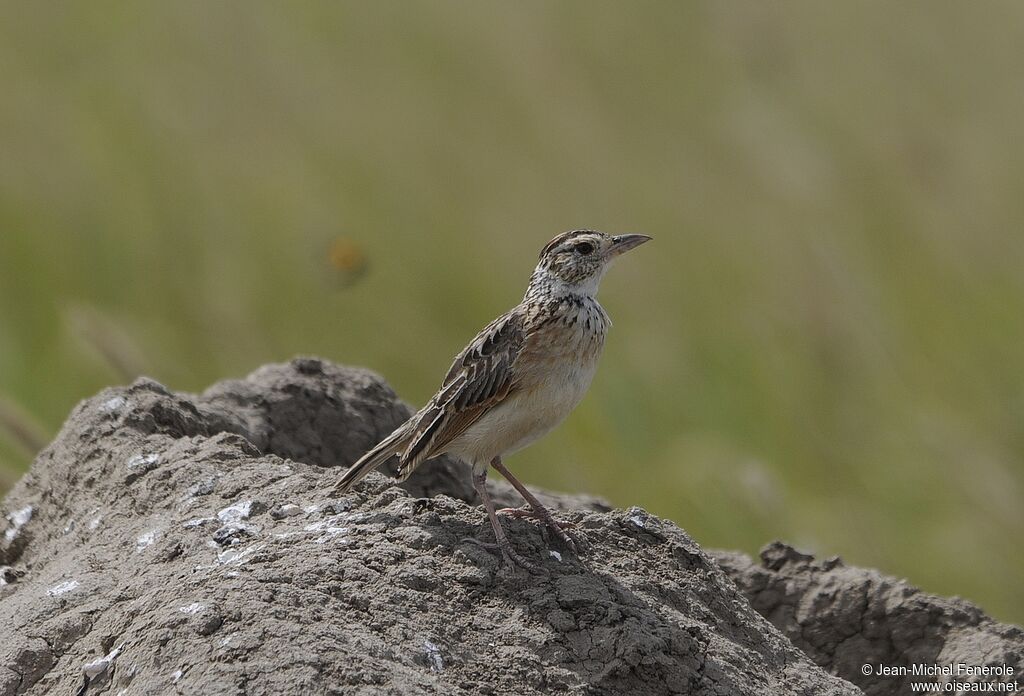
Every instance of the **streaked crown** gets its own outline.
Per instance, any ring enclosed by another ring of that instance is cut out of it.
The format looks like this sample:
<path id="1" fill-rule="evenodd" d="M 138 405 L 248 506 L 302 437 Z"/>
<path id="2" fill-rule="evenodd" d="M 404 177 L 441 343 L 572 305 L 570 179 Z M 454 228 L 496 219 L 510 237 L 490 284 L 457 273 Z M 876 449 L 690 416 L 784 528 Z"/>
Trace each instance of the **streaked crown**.
<path id="1" fill-rule="evenodd" d="M 542 292 L 565 294 L 596 295 L 600 281 L 612 261 L 622 253 L 652 239 L 648 236 L 635 234 L 614 236 L 592 230 L 572 230 L 556 236 L 541 250 L 539 262 L 532 277 L 528 294 Z"/>

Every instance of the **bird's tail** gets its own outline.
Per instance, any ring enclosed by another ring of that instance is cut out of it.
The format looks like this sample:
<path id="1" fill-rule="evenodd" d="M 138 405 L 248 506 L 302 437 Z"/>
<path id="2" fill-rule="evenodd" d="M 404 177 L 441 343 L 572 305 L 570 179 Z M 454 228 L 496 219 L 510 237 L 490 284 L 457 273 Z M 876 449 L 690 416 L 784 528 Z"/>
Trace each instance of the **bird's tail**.
<path id="1" fill-rule="evenodd" d="M 341 495 L 347 493 L 353 486 L 378 467 L 400 451 L 405 445 L 408 428 L 403 425 L 371 449 L 345 471 L 341 478 L 334 488 L 334 494 Z"/>

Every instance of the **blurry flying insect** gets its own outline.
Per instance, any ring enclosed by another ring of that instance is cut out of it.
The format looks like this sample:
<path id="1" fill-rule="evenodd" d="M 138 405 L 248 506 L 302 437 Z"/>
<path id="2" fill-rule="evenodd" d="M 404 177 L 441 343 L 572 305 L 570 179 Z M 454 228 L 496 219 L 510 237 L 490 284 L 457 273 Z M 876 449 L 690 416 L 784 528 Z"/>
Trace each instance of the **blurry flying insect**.
<path id="1" fill-rule="evenodd" d="M 363 277 L 368 268 L 368 258 L 361 246 L 350 238 L 338 237 L 330 242 L 327 252 L 327 258 L 329 270 L 341 287 L 346 288 L 350 287 Z"/>

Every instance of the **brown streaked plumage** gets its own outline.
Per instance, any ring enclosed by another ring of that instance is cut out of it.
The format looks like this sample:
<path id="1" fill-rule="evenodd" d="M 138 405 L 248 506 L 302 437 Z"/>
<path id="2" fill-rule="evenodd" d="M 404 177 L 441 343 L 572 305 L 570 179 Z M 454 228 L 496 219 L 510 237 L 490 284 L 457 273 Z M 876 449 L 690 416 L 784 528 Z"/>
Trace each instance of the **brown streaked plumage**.
<path id="1" fill-rule="evenodd" d="M 425 406 L 344 472 L 334 491 L 344 493 L 392 456 L 399 456 L 399 478 L 404 480 L 423 461 L 449 452 L 473 466 L 473 483 L 484 504 L 505 561 L 530 567 L 510 546 L 485 486 L 488 465 L 493 465 L 523 495 L 533 511 L 512 513 L 537 517 L 572 548 L 574 542 L 535 497 L 503 466 L 502 457 L 525 447 L 557 426 L 581 400 L 591 382 L 611 321 L 595 298 L 600 281 L 612 261 L 620 254 L 651 239 L 644 235 L 610 235 L 588 230 L 575 230 L 558 235 L 544 247 L 522 303 L 486 326 L 455 359 L 440 388 Z"/>

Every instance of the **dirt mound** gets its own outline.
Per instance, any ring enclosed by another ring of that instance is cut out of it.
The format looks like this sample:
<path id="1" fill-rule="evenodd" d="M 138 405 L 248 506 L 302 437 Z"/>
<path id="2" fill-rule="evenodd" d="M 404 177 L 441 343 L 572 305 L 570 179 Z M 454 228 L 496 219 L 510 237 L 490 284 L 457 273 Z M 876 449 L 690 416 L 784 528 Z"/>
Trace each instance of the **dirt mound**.
<path id="1" fill-rule="evenodd" d="M 956 681 L 1024 683 L 1024 629 L 995 622 L 974 605 L 959 598 L 944 598 L 924 593 L 902 580 L 886 576 L 874 570 L 846 566 L 837 557 L 820 561 L 778 541 L 763 548 L 759 565 L 743 554 L 712 552 L 758 612 L 765 616 L 816 663 L 860 686 L 870 696 L 912 693 L 911 683 L 925 681 L 921 677 L 879 674 L 878 665 L 911 668 L 915 665 L 1011 666 L 1014 674 L 995 677 L 956 677 Z M 864 664 L 873 666 L 871 674 L 863 674 Z"/>
<path id="2" fill-rule="evenodd" d="M 377 375 L 311 358 L 262 368 L 243 380 L 224 382 L 199 395 L 177 394 L 148 379 L 102 393 L 76 407 L 61 432 L 4 502 L 0 538 L 0 695 L 53 693 L 196 694 L 548 694 L 857 694 L 859 690 L 817 666 L 754 609 L 713 558 L 676 526 L 636 508 L 613 511 L 590 498 L 547 496 L 590 542 L 581 559 L 546 538 L 530 520 L 506 520 L 519 552 L 542 566 L 538 574 L 503 572 L 497 556 L 466 539 L 491 540 L 461 463 L 443 460 L 424 467 L 401 488 L 374 474 L 353 495 L 334 500 L 324 495 L 338 473 L 326 467 L 345 466 L 405 418 L 409 411 Z M 514 502 L 507 485 L 494 483 L 496 498 Z"/>

